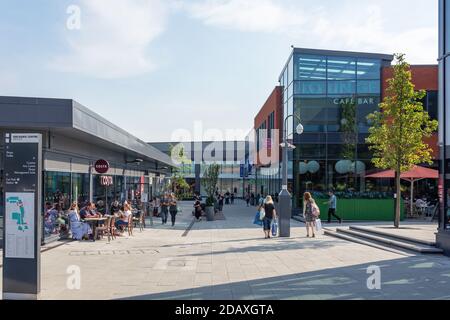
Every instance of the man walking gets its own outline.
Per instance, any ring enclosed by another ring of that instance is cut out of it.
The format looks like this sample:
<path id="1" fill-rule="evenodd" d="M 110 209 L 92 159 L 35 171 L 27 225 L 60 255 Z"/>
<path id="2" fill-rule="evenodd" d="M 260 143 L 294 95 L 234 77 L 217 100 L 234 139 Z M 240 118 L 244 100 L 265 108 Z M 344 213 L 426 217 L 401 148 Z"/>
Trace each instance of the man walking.
<path id="1" fill-rule="evenodd" d="M 333 190 L 329 191 L 329 196 L 330 196 L 328 204 L 329 205 L 328 218 L 328 223 L 331 223 L 332 217 L 332 216 L 339 220 L 339 223 L 342 224 L 342 219 L 336 215 L 337 203 L 337 199 L 335 195 Z"/>

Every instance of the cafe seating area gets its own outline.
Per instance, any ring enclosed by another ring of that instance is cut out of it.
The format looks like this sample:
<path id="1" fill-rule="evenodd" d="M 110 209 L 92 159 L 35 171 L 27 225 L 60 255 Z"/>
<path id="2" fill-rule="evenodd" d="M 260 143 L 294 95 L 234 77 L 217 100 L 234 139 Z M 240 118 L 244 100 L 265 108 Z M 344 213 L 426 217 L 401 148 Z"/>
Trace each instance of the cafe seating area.
<path id="1" fill-rule="evenodd" d="M 69 215 L 74 214 L 73 210 L 62 211 L 56 203 L 52 206 L 47 204 L 48 207 L 44 216 L 44 220 L 53 222 L 51 227 L 52 231 L 55 235 L 59 235 L 60 239 L 68 239 L 84 241 L 94 241 L 107 240 L 108 243 L 120 237 L 127 236 L 133 236 L 134 229 L 138 228 L 141 233 L 145 228 L 145 211 L 139 208 L 139 204 L 131 208 L 131 215 L 126 217 L 123 210 L 123 206 L 117 203 L 117 205 L 107 209 L 91 204 L 91 207 L 87 208 L 88 204 L 85 204 L 81 210 L 77 209 L 75 221 Z M 86 226 L 80 229 L 80 225 Z"/>

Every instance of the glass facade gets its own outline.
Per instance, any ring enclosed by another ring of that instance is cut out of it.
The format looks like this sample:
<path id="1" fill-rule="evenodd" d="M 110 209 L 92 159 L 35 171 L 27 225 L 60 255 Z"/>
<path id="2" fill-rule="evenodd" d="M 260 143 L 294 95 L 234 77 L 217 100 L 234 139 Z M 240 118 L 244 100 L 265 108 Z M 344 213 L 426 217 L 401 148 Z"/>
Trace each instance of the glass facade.
<path id="1" fill-rule="evenodd" d="M 324 55 L 306 54 L 295 51 L 291 57 L 280 79 L 283 90 L 283 101 L 284 119 L 291 115 L 287 128 L 287 136 L 297 148 L 289 154 L 289 188 L 294 196 L 294 207 L 298 211 L 302 206 L 300 195 L 307 191 L 316 193 L 318 197 L 330 189 L 347 194 L 388 193 L 392 191 L 390 185 L 383 185 L 383 182 L 365 179 L 366 173 L 374 168 L 370 161 L 371 156 L 365 141 L 371 124 L 366 116 L 378 110 L 381 99 L 381 67 L 390 64 L 390 60 L 375 59 L 353 55 L 346 56 L 324 52 Z M 293 130 L 299 123 L 298 117 L 304 127 L 304 132 L 300 137 Z"/>
<path id="2" fill-rule="evenodd" d="M 58 203 L 64 213 L 69 209 L 72 202 L 77 201 L 80 207 L 92 198 L 95 203 L 102 201 L 109 206 L 115 200 L 122 202 L 125 200 L 132 201 L 140 199 L 142 192 L 147 193 L 152 191 L 152 195 L 157 195 L 164 190 L 164 179 L 153 177 L 139 176 L 139 172 L 136 170 L 136 176 L 106 175 L 112 178 L 113 184 L 109 186 L 102 185 L 101 180 L 102 175 L 92 174 L 92 195 L 90 195 L 90 177 L 89 173 L 77 173 L 63 172 L 45 171 L 43 183 L 43 204 L 51 206 Z M 43 229 L 44 241 L 48 241 L 53 239 L 57 239 L 61 233 L 64 223 L 52 216 L 45 214 L 43 216 Z"/>

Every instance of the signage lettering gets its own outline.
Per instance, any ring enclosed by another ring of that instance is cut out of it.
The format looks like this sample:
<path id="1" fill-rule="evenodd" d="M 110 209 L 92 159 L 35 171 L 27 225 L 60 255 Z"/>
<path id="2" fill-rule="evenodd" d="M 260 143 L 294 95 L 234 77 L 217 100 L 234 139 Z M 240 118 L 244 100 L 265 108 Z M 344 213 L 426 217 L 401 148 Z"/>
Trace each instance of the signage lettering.
<path id="1" fill-rule="evenodd" d="M 110 167 L 109 163 L 105 160 L 102 159 L 97 161 L 96 162 L 94 166 L 94 167 L 97 173 L 102 174 L 104 174 L 108 172 Z"/>
<path id="2" fill-rule="evenodd" d="M 112 186 L 114 184 L 113 179 L 113 177 L 109 176 L 100 176 L 100 184 L 103 186 Z"/>
<path id="3" fill-rule="evenodd" d="M 372 97 L 362 97 L 358 98 L 337 98 L 333 100 L 334 105 L 350 104 L 367 105 L 371 105 L 375 104 L 375 99 Z"/>

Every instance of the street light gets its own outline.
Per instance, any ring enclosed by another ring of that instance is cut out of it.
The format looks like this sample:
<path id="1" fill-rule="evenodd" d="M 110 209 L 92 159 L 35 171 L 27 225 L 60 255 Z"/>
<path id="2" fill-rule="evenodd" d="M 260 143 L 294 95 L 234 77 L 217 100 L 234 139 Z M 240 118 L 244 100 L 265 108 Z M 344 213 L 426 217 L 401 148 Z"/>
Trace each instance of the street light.
<path id="1" fill-rule="evenodd" d="M 279 213 L 280 219 L 279 223 L 280 227 L 280 237 L 290 237 L 290 224 L 292 213 L 292 202 L 291 195 L 288 190 L 288 150 L 294 150 L 296 147 L 288 142 L 287 122 L 291 117 L 295 117 L 299 122 L 296 128 L 296 133 L 299 135 L 303 134 L 304 130 L 303 126 L 300 122 L 301 120 L 299 116 L 293 114 L 287 117 L 284 121 L 284 130 L 283 141 L 280 145 L 283 150 L 282 175 L 282 189 L 279 195 Z"/>

